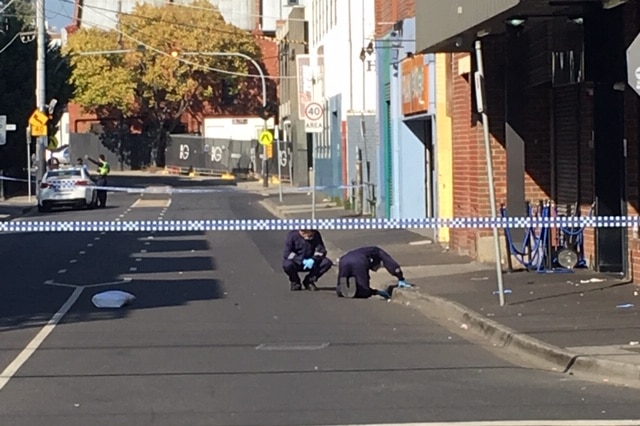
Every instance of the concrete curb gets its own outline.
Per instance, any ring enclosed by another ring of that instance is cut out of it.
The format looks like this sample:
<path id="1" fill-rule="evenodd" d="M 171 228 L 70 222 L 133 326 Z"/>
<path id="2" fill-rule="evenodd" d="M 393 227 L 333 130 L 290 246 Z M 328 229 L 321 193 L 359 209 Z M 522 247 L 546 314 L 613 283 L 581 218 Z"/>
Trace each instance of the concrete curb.
<path id="1" fill-rule="evenodd" d="M 433 296 L 410 289 L 396 289 L 393 293 L 392 301 L 418 310 L 428 316 L 435 316 L 462 326 L 468 331 L 486 340 L 494 346 L 499 348 L 541 367 L 571 375 L 583 375 L 589 378 L 623 384 L 636 387 L 640 386 L 640 366 L 633 364 L 613 361 L 596 357 L 583 355 L 552 345 L 515 330 L 488 318 L 460 304 L 444 298 Z"/>
<path id="2" fill-rule="evenodd" d="M 584 355 L 552 345 L 508 327 L 481 314 L 463 305 L 442 297 L 433 296 L 415 289 L 396 289 L 393 293 L 392 302 L 404 305 L 416 309 L 425 315 L 453 322 L 459 326 L 466 325 L 466 330 L 487 341 L 496 347 L 542 368 L 571 375 L 582 376 L 595 380 L 621 384 L 640 388 L 640 365 L 614 361 L 602 358 Z M 268 212 L 281 219 L 287 219 L 286 215 L 277 209 L 270 200 L 266 199 L 259 202 Z M 342 251 L 326 240 L 327 249 L 339 255 Z M 386 277 L 378 283 L 372 278 L 372 284 L 382 284 Z"/>

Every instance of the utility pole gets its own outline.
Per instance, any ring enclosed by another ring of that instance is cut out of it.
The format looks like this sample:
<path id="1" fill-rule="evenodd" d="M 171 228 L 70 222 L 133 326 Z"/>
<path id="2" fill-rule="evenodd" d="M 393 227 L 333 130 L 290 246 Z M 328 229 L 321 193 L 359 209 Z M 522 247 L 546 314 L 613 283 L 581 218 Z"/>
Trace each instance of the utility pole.
<path id="1" fill-rule="evenodd" d="M 45 86 L 46 82 L 45 71 L 46 49 L 45 26 L 45 0 L 36 0 L 36 20 L 37 42 L 36 80 L 36 106 L 39 110 L 48 115 L 48 109 L 46 103 L 46 99 Z M 38 165 L 36 182 L 40 182 L 46 170 L 45 152 L 48 136 L 38 136 L 36 146 L 36 156 Z"/>
<path id="2" fill-rule="evenodd" d="M 118 111 L 117 137 L 118 139 L 118 159 L 120 171 L 124 171 L 123 151 L 123 147 L 124 119 L 122 111 Z M 119 22 L 122 11 L 122 0 L 118 0 L 117 5 L 117 18 Z M 117 41 L 119 49 L 124 50 L 122 32 L 119 32 Z"/>

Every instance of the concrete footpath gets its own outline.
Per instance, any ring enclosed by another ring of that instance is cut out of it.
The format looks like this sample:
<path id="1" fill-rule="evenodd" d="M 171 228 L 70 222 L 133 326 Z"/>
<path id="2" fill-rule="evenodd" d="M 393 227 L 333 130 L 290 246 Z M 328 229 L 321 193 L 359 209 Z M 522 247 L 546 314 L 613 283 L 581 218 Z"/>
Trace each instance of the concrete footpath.
<path id="1" fill-rule="evenodd" d="M 451 253 L 430 238 L 432 230 L 414 230 L 337 231 L 323 230 L 323 235 L 333 259 L 352 248 L 365 245 L 377 245 L 388 251 L 402 266 L 408 281 L 414 288 L 394 290 L 392 301 L 416 309 L 459 334 L 481 342 L 490 348 L 538 367 L 602 382 L 640 387 L 640 290 L 637 285 L 622 280 L 620 276 L 606 275 L 583 269 L 570 273 L 540 273 L 523 271 L 503 274 L 506 305 L 501 307 L 498 298 L 495 266 L 475 262 L 468 258 Z M 278 218 L 311 218 L 310 194 L 305 193 L 285 193 L 281 204 L 277 188 L 263 188 L 247 183 L 238 187 L 264 195 L 261 204 Z M 317 206 L 316 218 L 355 217 L 354 212 L 321 201 Z M 372 275 L 372 285 L 381 288 L 393 283 L 393 279 L 383 269 Z"/>

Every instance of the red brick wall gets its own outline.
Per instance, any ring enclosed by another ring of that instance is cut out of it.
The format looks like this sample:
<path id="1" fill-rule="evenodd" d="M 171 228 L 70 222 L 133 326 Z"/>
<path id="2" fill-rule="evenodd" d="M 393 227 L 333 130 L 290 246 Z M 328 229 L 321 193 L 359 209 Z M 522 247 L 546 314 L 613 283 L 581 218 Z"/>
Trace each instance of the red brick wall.
<path id="1" fill-rule="evenodd" d="M 409 18 L 415 17 L 415 0 L 375 0 L 376 35 L 376 37 L 380 37 L 388 33 L 392 29 L 393 25 L 390 23 Z"/>
<path id="2" fill-rule="evenodd" d="M 480 116 L 475 113 L 475 103 L 472 104 L 472 85 L 469 81 L 470 75 L 458 76 L 458 60 L 469 54 L 454 54 L 453 66 L 452 119 L 454 148 L 453 153 L 453 186 L 454 216 L 470 217 L 479 216 L 491 216 L 491 211 L 483 130 Z M 505 132 L 504 127 L 504 42 L 499 38 L 486 38 L 483 43 L 483 48 L 485 71 L 485 85 L 487 96 L 487 105 L 493 166 L 494 171 L 493 176 L 496 200 L 497 204 L 506 201 L 506 153 L 504 147 Z M 490 230 L 467 229 L 451 229 L 451 246 L 461 253 L 473 256 L 477 255 L 477 246 L 476 242 L 479 237 L 492 235 Z"/>

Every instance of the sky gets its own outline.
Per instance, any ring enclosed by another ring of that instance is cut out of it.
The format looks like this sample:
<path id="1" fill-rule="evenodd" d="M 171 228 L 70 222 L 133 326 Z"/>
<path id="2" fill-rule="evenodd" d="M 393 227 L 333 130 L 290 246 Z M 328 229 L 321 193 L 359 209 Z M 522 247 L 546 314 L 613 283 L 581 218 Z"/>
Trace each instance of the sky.
<path id="1" fill-rule="evenodd" d="M 60 29 L 71 23 L 73 14 L 74 6 L 73 0 L 45 0 L 45 17 L 50 26 Z"/>

